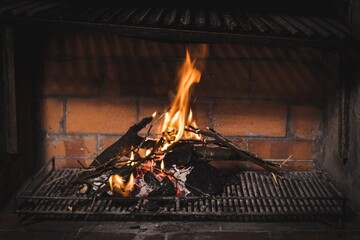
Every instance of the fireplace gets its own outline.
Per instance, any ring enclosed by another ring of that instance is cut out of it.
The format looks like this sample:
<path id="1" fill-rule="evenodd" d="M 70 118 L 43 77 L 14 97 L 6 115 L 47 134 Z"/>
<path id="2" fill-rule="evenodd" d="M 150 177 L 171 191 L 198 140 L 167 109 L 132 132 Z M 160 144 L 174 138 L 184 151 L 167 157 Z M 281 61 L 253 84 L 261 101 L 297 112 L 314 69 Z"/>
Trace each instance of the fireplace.
<path id="1" fill-rule="evenodd" d="M 235 15 L 232 11 L 181 7 L 117 9 L 113 6 L 72 5 L 68 2 L 32 2 L 9 4 L 2 8 L 1 17 L 11 25 L 3 31 L 4 57 L 4 86 L 7 98 L 3 105 L 4 113 L 2 147 L 9 172 L 3 173 L 9 193 L 18 192 L 18 212 L 25 215 L 60 218 L 92 218 L 86 208 L 73 211 L 74 203 L 80 200 L 70 190 L 64 195 L 50 195 L 61 188 L 68 175 L 90 165 L 94 159 L 126 133 L 130 127 L 156 112 L 164 111 L 171 103 L 169 99 L 176 94 L 177 74 L 184 59 L 187 47 L 196 58 L 201 68 L 201 81 L 194 86 L 190 103 L 199 129 L 213 128 L 239 148 L 279 167 L 289 175 L 284 180 L 273 178 L 266 169 L 253 162 L 236 159 L 218 159 L 210 161 L 212 167 L 231 174 L 236 169 L 235 184 L 228 178 L 219 200 L 206 196 L 196 196 L 176 198 L 166 196 L 157 201 L 164 203 L 162 211 L 138 210 L 152 207 L 144 203 L 132 204 L 134 199 L 107 197 L 95 203 L 97 209 L 94 218 L 122 220 L 136 219 L 159 220 L 216 220 L 247 221 L 298 220 L 317 219 L 325 216 L 342 220 L 348 207 L 357 213 L 359 196 L 353 189 L 359 186 L 358 179 L 358 89 L 357 62 L 354 36 L 341 21 L 334 21 L 326 11 L 323 16 L 310 17 L 296 13 L 273 15 L 261 11 L 255 14 L 251 11 Z M 205 57 L 195 54 L 200 45 L 207 45 L 208 53 Z M 150 137 L 159 138 L 161 134 L 155 125 Z M 146 129 L 141 129 L 139 136 L 146 136 Z M 30 185 L 23 185 L 24 180 L 30 180 Z"/>

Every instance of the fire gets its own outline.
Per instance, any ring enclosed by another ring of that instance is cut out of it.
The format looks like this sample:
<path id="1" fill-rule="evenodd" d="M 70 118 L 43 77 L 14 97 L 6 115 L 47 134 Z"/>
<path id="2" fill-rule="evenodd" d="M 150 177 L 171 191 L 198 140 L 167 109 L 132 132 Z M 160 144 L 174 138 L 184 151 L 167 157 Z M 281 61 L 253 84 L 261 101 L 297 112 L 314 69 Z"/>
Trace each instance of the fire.
<path id="1" fill-rule="evenodd" d="M 195 122 L 192 118 L 192 112 L 189 106 L 190 94 L 190 90 L 191 86 L 195 83 L 200 83 L 201 73 L 195 66 L 195 61 L 191 61 L 190 56 L 188 49 L 186 49 L 186 58 L 182 66 L 179 71 L 179 83 L 177 89 L 177 93 L 173 101 L 170 109 L 165 115 L 164 122 L 162 130 L 162 134 L 166 142 L 162 150 L 166 150 L 169 146 L 178 141 L 183 137 L 188 138 L 192 138 L 195 134 L 188 132 L 184 132 L 185 127 L 189 125 L 197 126 Z"/>
<path id="2" fill-rule="evenodd" d="M 191 59 L 188 47 L 186 50 L 186 57 L 178 73 L 179 82 L 176 95 L 172 102 L 170 109 L 165 114 L 162 129 L 162 139 L 161 143 L 166 142 L 161 146 L 161 150 L 164 151 L 170 146 L 183 138 L 186 139 L 200 139 L 200 135 L 194 133 L 189 131 L 185 131 L 186 127 L 191 126 L 197 128 L 195 121 L 193 119 L 193 113 L 189 105 L 191 93 L 191 88 L 194 83 L 200 83 L 201 73 L 195 65 L 196 61 Z M 180 194 L 179 182 L 172 176 L 175 170 L 171 168 L 167 169 L 166 170 L 164 160 L 162 158 L 149 156 L 154 153 L 154 148 L 136 148 L 134 147 L 129 155 L 129 159 L 127 162 L 127 166 L 135 166 L 136 163 L 136 170 L 130 176 L 127 182 L 119 174 L 112 174 L 108 180 L 110 190 L 119 194 L 124 197 L 130 197 L 135 185 L 140 188 L 140 194 L 146 195 L 153 186 L 145 181 L 145 177 L 154 176 L 159 183 L 166 179 L 171 181 L 174 185 L 175 190 L 177 194 Z M 152 118 L 156 117 L 157 112 L 153 112 Z M 147 172 L 152 172 L 154 175 L 146 175 Z M 201 48 L 201 50 L 207 51 L 207 48 Z M 142 164 L 137 164 L 140 160 Z"/>
<path id="3" fill-rule="evenodd" d="M 109 181 L 109 186 L 111 191 L 114 191 L 120 194 L 121 196 L 126 197 L 130 196 L 131 193 L 134 187 L 135 182 L 133 174 L 131 174 L 127 183 L 126 184 L 121 176 L 117 174 L 113 174 L 115 175 L 111 175 L 108 181 Z"/>
<path id="4" fill-rule="evenodd" d="M 161 160 L 161 164 L 160 167 L 161 171 L 164 171 L 165 169 L 164 160 Z"/>
<path id="5" fill-rule="evenodd" d="M 132 165 L 134 165 L 134 161 L 133 161 L 135 158 L 134 153 L 135 152 L 131 151 L 130 156 L 130 158 L 128 162 L 127 161 L 128 165 L 134 166 Z"/>

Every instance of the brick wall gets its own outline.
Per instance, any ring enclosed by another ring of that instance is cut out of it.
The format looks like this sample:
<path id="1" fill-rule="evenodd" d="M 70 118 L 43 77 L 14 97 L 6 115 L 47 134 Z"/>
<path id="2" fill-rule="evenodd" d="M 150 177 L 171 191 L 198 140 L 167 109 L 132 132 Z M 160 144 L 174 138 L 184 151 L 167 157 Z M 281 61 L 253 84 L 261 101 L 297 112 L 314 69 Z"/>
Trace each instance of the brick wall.
<path id="1" fill-rule="evenodd" d="M 49 33 L 44 45 L 41 75 L 37 84 L 40 97 L 39 109 L 40 147 L 40 158 L 46 161 L 53 157 L 59 158 L 59 166 L 78 166 L 78 159 L 87 165 L 92 159 L 126 132 L 129 127 L 145 116 L 149 116 L 155 111 L 163 111 L 169 104 L 169 98 L 176 89 L 176 73 L 185 56 L 185 44 L 149 41 L 95 33 L 72 33 Z M 242 147 L 266 159 L 279 162 L 289 159 L 284 166 L 296 170 L 310 169 L 322 156 L 322 140 L 325 134 L 324 129 L 326 114 L 326 100 L 330 86 L 338 79 L 336 54 L 305 48 L 288 48 L 222 43 L 209 45 L 209 53 L 200 83 L 194 88 L 192 105 L 198 125 L 202 128 L 209 126 L 226 135 Z M 229 167 L 236 165 L 245 168 L 256 168 L 247 162 L 215 162 L 216 166 Z"/>

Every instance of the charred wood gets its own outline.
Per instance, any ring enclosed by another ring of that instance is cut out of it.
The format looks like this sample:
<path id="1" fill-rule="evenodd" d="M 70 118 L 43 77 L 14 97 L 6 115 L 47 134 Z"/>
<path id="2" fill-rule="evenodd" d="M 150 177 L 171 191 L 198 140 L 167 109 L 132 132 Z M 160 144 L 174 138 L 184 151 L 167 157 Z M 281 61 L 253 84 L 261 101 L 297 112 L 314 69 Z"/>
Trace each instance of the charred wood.
<path id="1" fill-rule="evenodd" d="M 205 131 L 200 129 L 191 128 L 191 127 L 186 130 L 191 131 L 192 131 L 198 134 L 209 137 L 213 138 L 218 141 L 221 145 L 227 147 L 237 153 L 241 158 L 252 162 L 256 164 L 269 171 L 277 176 L 281 176 L 284 174 L 280 172 L 280 171 L 276 169 L 276 165 L 267 162 L 261 158 L 238 147 L 231 141 L 225 137 L 221 134 L 217 132 L 213 129 L 209 128 L 208 127 L 209 131 Z"/>
<path id="2" fill-rule="evenodd" d="M 161 196 L 175 196 L 176 194 L 174 186 L 171 180 L 167 177 L 165 177 L 160 183 L 160 187 L 157 189 L 150 192 L 148 196 L 150 197 Z"/>
<path id="3" fill-rule="evenodd" d="M 154 145 L 154 141 L 150 140 L 145 141 L 145 139 L 139 136 L 138 132 L 144 128 L 153 120 L 153 117 L 146 117 L 136 124 L 130 127 L 127 132 L 114 143 L 107 148 L 95 158 L 88 168 L 87 168 L 79 174 L 78 181 L 80 182 L 91 177 L 95 177 L 110 169 L 114 168 L 114 165 L 123 157 L 128 155 L 133 150 L 138 146 L 142 145 Z"/>
<path id="4" fill-rule="evenodd" d="M 153 120 L 153 117 L 147 117 L 142 119 L 139 123 L 135 124 L 131 127 L 129 129 L 121 138 L 107 148 L 101 153 L 97 156 L 91 164 L 90 167 L 98 166 L 103 164 L 112 159 L 118 159 L 122 156 L 129 154 L 129 153 L 134 146 L 138 146 L 142 143 L 144 139 L 142 137 L 138 136 L 138 132 L 142 129 Z"/>
<path id="5" fill-rule="evenodd" d="M 173 165 L 182 166 L 186 166 L 190 164 L 190 163 L 193 159 L 194 153 L 192 145 L 188 144 L 175 144 L 174 146 L 169 149 L 168 150 L 164 156 L 164 163 L 166 168 L 170 168 Z"/>
<path id="6" fill-rule="evenodd" d="M 217 195 L 222 192 L 221 175 L 219 171 L 215 167 L 211 166 L 208 162 L 204 161 L 195 161 L 193 167 L 192 171 L 187 175 L 186 184 L 187 188 L 190 190 L 192 195 L 199 196 L 206 194 L 213 195 Z"/>

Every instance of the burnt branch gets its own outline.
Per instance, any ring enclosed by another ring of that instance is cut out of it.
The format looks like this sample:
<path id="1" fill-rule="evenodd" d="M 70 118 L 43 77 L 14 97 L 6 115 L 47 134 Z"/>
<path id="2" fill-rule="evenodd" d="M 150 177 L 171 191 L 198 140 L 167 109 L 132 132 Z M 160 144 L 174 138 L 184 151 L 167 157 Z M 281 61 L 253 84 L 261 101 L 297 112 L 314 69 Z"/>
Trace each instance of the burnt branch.
<path id="1" fill-rule="evenodd" d="M 139 122 L 130 127 L 127 132 L 114 143 L 107 148 L 95 158 L 88 168 L 83 169 L 79 174 L 79 175 L 75 182 L 85 182 L 86 179 L 98 176 L 105 172 L 114 168 L 118 168 L 117 164 L 124 162 L 121 158 L 129 155 L 131 151 L 134 151 L 134 149 L 138 148 L 142 145 L 154 145 L 153 141 L 149 140 L 138 135 L 138 132 L 144 128 L 153 120 L 153 116 L 149 117 L 145 117 Z"/>

